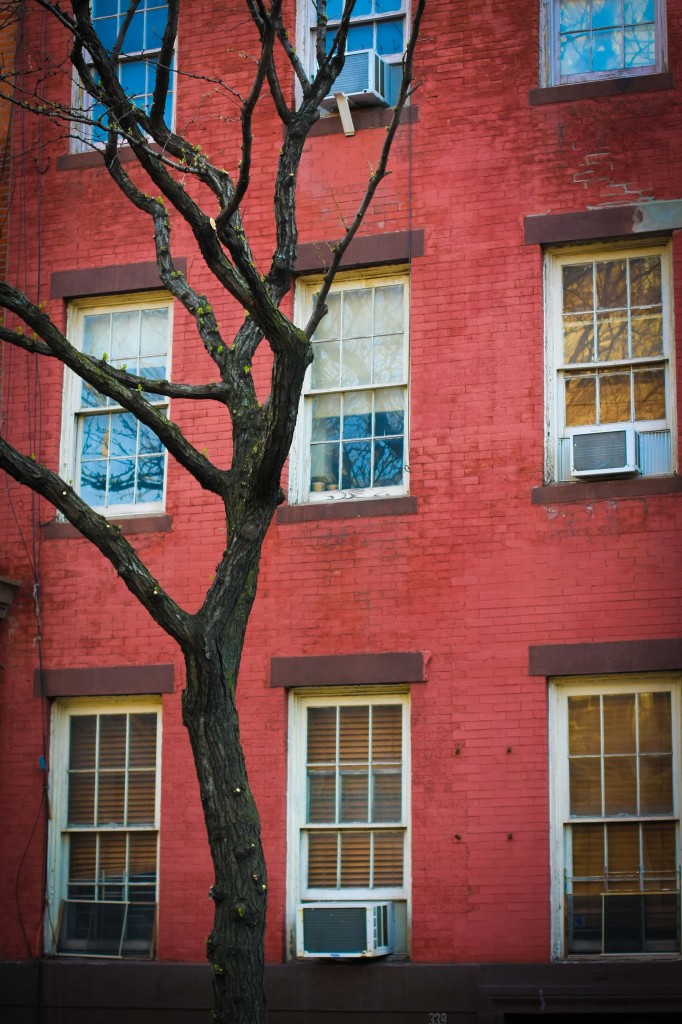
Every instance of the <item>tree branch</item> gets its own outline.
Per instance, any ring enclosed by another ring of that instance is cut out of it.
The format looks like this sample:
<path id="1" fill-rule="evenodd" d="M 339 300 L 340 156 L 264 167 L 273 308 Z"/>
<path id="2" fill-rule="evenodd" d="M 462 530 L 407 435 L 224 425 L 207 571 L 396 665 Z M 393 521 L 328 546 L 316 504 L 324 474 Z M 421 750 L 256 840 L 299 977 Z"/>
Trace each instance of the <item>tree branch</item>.
<path id="1" fill-rule="evenodd" d="M 192 638 L 192 618 L 175 603 L 139 559 L 133 547 L 121 534 L 120 529 L 96 512 L 74 492 L 70 486 L 55 473 L 19 452 L 0 436 L 0 467 L 16 480 L 48 500 L 90 541 L 94 544 L 111 563 L 132 594 L 141 602 L 157 623 L 183 646 Z"/>

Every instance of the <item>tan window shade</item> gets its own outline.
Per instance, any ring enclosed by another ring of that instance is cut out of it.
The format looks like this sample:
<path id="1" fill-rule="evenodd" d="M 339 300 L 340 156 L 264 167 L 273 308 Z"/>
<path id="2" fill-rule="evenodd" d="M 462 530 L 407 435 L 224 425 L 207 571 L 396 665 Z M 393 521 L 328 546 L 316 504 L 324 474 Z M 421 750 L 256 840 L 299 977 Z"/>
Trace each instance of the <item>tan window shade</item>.
<path id="1" fill-rule="evenodd" d="M 307 827 L 302 837 L 307 846 L 307 886 L 313 889 L 367 889 L 403 886 L 405 831 L 401 828 L 403 809 L 402 756 L 403 738 L 402 731 L 403 709 L 401 704 L 367 703 L 307 708 Z M 316 831 L 314 826 L 356 826 Z M 379 827 L 385 824 L 393 826 L 390 830 Z"/>

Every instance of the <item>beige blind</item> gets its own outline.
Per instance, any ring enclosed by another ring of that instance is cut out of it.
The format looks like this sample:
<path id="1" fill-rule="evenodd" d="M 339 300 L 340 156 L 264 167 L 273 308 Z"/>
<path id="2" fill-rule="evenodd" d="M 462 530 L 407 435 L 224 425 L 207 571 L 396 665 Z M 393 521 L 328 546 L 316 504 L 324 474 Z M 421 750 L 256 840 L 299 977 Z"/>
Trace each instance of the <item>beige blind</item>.
<path id="1" fill-rule="evenodd" d="M 394 827 L 402 823 L 402 706 L 398 704 L 367 704 L 311 708 L 307 711 L 307 821 L 310 826 L 321 825 L 357 826 L 336 829 L 306 830 L 308 886 L 312 888 L 364 889 L 383 886 L 403 885 L 404 830 Z M 393 829 L 375 827 L 391 823 Z"/>

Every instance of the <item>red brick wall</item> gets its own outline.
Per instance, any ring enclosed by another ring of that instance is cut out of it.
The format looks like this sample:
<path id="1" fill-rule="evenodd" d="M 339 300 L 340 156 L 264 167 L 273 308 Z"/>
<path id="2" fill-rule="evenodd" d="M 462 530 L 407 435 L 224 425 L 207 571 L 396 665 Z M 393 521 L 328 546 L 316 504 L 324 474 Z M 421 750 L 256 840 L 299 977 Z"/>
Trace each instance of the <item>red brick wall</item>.
<path id="1" fill-rule="evenodd" d="M 419 499 L 418 515 L 274 525 L 266 540 L 259 593 L 249 630 L 240 686 L 242 729 L 252 784 L 260 805 L 269 869 L 270 911 L 266 956 L 275 962 L 284 956 L 287 711 L 285 694 L 269 688 L 269 657 L 420 649 L 429 652 L 428 681 L 412 694 L 412 958 L 424 961 L 541 961 L 549 958 L 548 750 L 546 682 L 528 675 L 528 645 L 674 637 L 680 633 L 680 495 L 532 506 L 530 489 L 542 483 L 544 370 L 542 260 L 539 248 L 523 245 L 524 215 L 570 211 L 643 197 L 674 199 L 681 195 L 682 9 L 668 3 L 669 63 L 677 81 L 676 90 L 531 107 L 527 92 L 538 85 L 537 4 L 534 0 L 485 0 L 474 8 L 463 0 L 432 1 L 428 7 L 417 64 L 419 121 L 401 128 L 391 167 L 363 229 L 366 234 L 423 227 L 426 252 L 411 267 L 411 493 Z M 40 527 L 52 513 L 10 484 L 11 509 L 4 489 L 0 572 L 23 581 L 19 595 L 1 631 L 3 668 L 1 805 L 9 813 L 2 853 L 3 956 L 26 955 L 14 894 L 34 950 L 42 905 L 41 716 L 31 685 L 37 659 L 29 561 L 34 531 L 40 555 L 44 661 L 50 667 L 174 662 L 181 680 L 181 659 L 170 641 L 140 611 L 107 563 L 82 540 L 42 540 Z M 153 259 L 150 227 L 142 215 L 123 206 L 101 168 L 58 169 L 65 143 L 57 139 L 47 152 L 39 235 L 34 203 L 11 220 L 23 270 L 22 284 L 35 299 L 39 264 L 45 298 L 50 272 Z M 210 924 L 210 865 L 188 744 L 181 725 L 178 693 L 164 698 L 159 957 L 201 961 Z M 174 530 L 140 537 L 135 543 L 171 595 L 190 610 L 198 607 L 224 545 L 218 503 L 172 466 L 166 499 Z M 347 218 L 376 159 L 384 129 L 310 139 L 300 179 L 301 241 L 324 239 L 340 234 L 339 209 Z M 58 366 L 12 355 L 3 384 L 11 440 L 57 466 L 62 374 Z M 245 80 L 239 13 L 196 2 L 179 38 L 192 40 L 192 60 Z M 256 126 L 255 180 L 245 217 L 261 259 L 271 239 L 272 160 L 282 134 L 268 112 Z M 183 81 L 177 123 L 197 115 L 204 149 L 232 168 L 236 161 L 232 124 L 217 120 L 220 98 L 200 82 Z M 222 463 L 228 442 L 225 416 L 175 401 L 171 413 L 192 440 Z M 176 309 L 172 364 L 174 379 L 193 381 L 213 375 L 185 315 Z M 208 291 L 222 326 L 239 324 L 242 315 L 213 287 L 186 232 L 179 224 L 173 234 L 174 253 L 188 257 L 191 281 Z M 28 160 L 17 171 L 17 189 L 36 189 L 35 164 Z M 675 241 L 677 307 L 682 309 L 682 259 Z M 52 300 L 49 311 L 64 324 L 66 307 Z M 41 427 L 29 435 L 27 412 Z"/>

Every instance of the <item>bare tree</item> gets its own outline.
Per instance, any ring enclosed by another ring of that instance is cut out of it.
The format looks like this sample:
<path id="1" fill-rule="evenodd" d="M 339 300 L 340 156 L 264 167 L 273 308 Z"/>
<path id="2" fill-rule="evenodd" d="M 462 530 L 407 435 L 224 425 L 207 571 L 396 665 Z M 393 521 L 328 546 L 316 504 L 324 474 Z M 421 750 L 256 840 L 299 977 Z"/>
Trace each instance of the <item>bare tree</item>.
<path id="1" fill-rule="evenodd" d="M 106 46 L 93 24 L 89 0 L 72 0 L 70 6 L 47 0 L 31 0 L 62 26 L 72 64 L 87 101 L 75 107 L 44 102 L 40 83 L 59 70 L 59 62 L 32 79 L 7 71 L 4 91 L 16 104 L 63 125 L 72 136 L 101 139 L 103 162 L 125 201 L 147 215 L 152 223 L 159 276 L 167 290 L 188 312 L 217 373 L 217 382 L 192 384 L 147 377 L 77 349 L 41 307 L 8 283 L 0 283 L 0 305 L 13 316 L 13 325 L 0 327 L 0 340 L 29 352 L 62 362 L 88 386 L 133 416 L 205 490 L 220 497 L 225 509 L 226 547 L 200 610 L 190 615 L 171 598 L 118 529 L 91 508 L 64 478 L 0 438 L 0 468 L 53 504 L 110 561 L 130 591 L 182 649 L 187 670 L 182 705 L 194 757 L 215 874 L 211 895 L 215 906 L 214 926 L 208 941 L 208 956 L 213 968 L 215 1021 L 254 1024 L 264 1021 L 263 948 L 267 885 L 258 814 L 247 779 L 234 700 L 247 621 L 255 598 L 261 545 L 277 506 L 284 500 L 279 479 L 291 444 L 305 372 L 313 358 L 311 338 L 326 310 L 325 302 L 338 267 L 386 173 L 388 157 L 412 83 L 413 54 L 426 0 L 416 1 L 399 95 L 377 162 L 356 213 L 334 250 L 307 324 L 299 328 L 279 308 L 291 288 L 297 250 L 296 184 L 304 143 L 344 63 L 346 42 L 356 0 L 346 0 L 333 43 L 327 46 L 327 0 L 316 0 L 315 71 L 310 75 L 289 38 L 281 0 L 244 0 L 245 15 L 251 19 L 260 40 L 249 94 L 239 97 L 241 160 L 235 176 L 213 164 L 195 141 L 171 127 L 166 117 L 181 0 L 168 0 L 168 16 L 154 67 L 153 92 L 143 101 L 132 99 L 119 79 L 118 63 L 139 0 L 132 0 L 115 42 Z M 283 145 L 275 160 L 274 222 L 277 241 L 265 276 L 258 273 L 240 213 L 251 184 L 253 117 L 259 103 L 270 102 L 282 124 Z M 235 337 L 226 342 L 206 297 L 196 291 L 172 259 L 170 241 L 171 224 L 180 218 L 188 225 L 215 283 L 245 309 L 245 318 Z M 229 469 L 219 468 L 191 444 L 158 403 L 172 397 L 219 404 L 230 414 L 232 455 Z M 263 342 L 272 354 L 270 393 L 264 402 L 258 401 L 250 366 Z M 120 156 L 124 144 L 159 192 L 154 199 L 142 191 Z M 185 182 L 199 182 L 209 199 L 202 207 Z M 7 18 L 22 5 L 5 0 L 3 11 Z M 293 103 L 290 79 L 295 78 L 298 102 Z"/>

